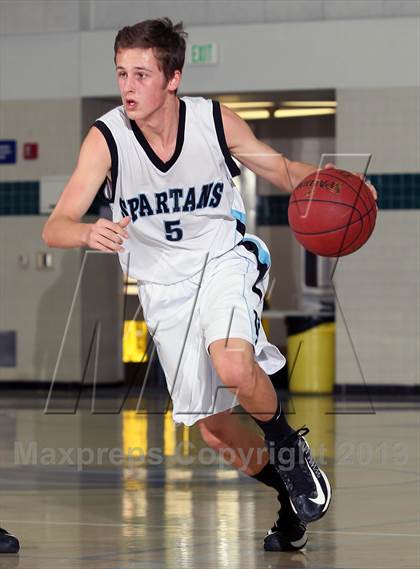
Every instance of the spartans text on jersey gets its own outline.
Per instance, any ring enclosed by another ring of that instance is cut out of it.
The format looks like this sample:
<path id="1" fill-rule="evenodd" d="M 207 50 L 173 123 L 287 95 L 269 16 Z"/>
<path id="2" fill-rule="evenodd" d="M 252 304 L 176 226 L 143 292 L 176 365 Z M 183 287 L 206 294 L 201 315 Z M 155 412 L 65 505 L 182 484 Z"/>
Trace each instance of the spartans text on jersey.
<path id="1" fill-rule="evenodd" d="M 140 217 L 149 216 L 157 214 L 165 214 L 179 212 L 189 212 L 199 209 L 209 207 L 216 208 L 219 204 L 221 200 L 224 186 L 223 182 L 213 182 L 203 185 L 201 190 L 191 187 L 187 189 L 183 188 L 171 188 L 165 191 L 154 193 L 153 197 L 140 193 L 134 197 L 125 200 L 121 198 L 119 200 L 120 209 L 123 216 L 130 216 L 133 223 Z"/>

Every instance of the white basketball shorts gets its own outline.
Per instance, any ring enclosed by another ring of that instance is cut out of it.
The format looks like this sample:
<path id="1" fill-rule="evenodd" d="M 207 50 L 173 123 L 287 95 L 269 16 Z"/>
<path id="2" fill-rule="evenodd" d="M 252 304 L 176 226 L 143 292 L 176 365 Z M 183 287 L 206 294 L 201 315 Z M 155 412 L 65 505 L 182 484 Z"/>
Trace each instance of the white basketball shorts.
<path id="1" fill-rule="evenodd" d="M 219 257 L 210 260 L 201 272 L 188 279 L 174 284 L 166 285 L 147 282 L 138 282 L 139 295 L 147 325 L 155 343 L 160 361 L 165 374 L 169 392 L 173 402 L 173 417 L 175 421 L 190 425 L 201 419 L 231 408 L 238 404 L 235 395 L 223 385 L 216 373 L 209 355 L 209 345 L 216 340 L 230 338 L 242 338 L 254 346 L 255 360 L 267 374 L 272 374 L 284 366 L 285 358 L 276 347 L 268 342 L 261 322 L 263 300 L 269 280 L 270 255 L 263 241 L 253 235 L 245 234 L 244 239 L 231 250 Z"/>

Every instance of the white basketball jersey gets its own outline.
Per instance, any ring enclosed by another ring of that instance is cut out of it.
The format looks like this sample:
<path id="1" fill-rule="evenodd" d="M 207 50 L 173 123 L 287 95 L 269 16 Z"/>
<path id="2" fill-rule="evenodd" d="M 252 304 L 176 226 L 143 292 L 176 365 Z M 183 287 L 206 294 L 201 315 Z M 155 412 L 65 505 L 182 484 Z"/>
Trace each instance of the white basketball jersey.
<path id="1" fill-rule="evenodd" d="M 111 154 L 112 165 L 107 187 L 112 193 L 108 198 L 112 209 L 114 223 L 129 214 L 132 220 L 127 229 L 129 237 L 124 245 L 126 252 L 120 254 L 120 261 L 124 271 L 137 280 L 168 284 L 183 280 L 203 270 L 206 261 L 221 255 L 235 246 L 242 238 L 245 232 L 245 210 L 241 196 L 231 178 L 240 172 L 229 152 L 225 139 L 219 103 L 201 98 L 182 97 L 180 101 L 178 133 L 174 154 L 168 162 L 162 162 L 152 149 L 136 123 L 128 118 L 122 106 L 115 108 L 100 118 L 95 124 L 105 137 Z"/>

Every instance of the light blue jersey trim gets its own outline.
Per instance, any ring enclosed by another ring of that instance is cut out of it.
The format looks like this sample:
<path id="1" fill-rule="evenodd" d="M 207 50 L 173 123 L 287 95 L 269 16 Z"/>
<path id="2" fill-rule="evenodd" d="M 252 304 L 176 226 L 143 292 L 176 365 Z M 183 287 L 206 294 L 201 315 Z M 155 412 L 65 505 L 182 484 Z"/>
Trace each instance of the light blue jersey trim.
<path id="1" fill-rule="evenodd" d="M 247 235 L 245 235 L 243 239 L 245 241 L 250 241 L 254 243 L 257 247 L 258 251 L 258 258 L 260 262 L 261 263 L 266 265 L 270 267 L 271 265 L 271 257 L 269 251 L 262 247 L 262 246 L 260 242 L 252 238 Z"/>
<path id="2" fill-rule="evenodd" d="M 244 224 L 246 224 L 246 214 L 238 210 L 232 209 L 231 210 L 231 216 L 238 220 Z"/>

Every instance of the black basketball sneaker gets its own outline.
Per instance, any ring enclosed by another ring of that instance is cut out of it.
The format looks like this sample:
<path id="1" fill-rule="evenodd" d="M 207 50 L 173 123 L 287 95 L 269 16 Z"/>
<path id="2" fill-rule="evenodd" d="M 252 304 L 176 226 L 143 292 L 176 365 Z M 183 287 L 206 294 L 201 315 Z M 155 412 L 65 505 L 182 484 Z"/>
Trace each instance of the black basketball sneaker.
<path id="1" fill-rule="evenodd" d="M 14 536 L 10 534 L 4 529 L 0 528 L 0 553 L 16 553 L 20 550 L 20 545 L 18 539 Z"/>
<path id="2" fill-rule="evenodd" d="M 306 529 L 306 523 L 302 521 L 294 514 L 280 510 L 277 520 L 273 526 L 268 532 L 264 539 L 264 549 L 267 551 L 295 551 L 304 548 L 308 539 L 308 535 Z"/>
<path id="3" fill-rule="evenodd" d="M 267 441 L 271 454 L 274 450 L 274 466 L 285 484 L 293 510 L 301 520 L 307 523 L 317 521 L 327 512 L 331 499 L 331 488 L 327 476 L 317 465 L 311 455 L 309 447 L 303 436 L 309 432 L 309 428 L 303 427 L 279 441 Z"/>

